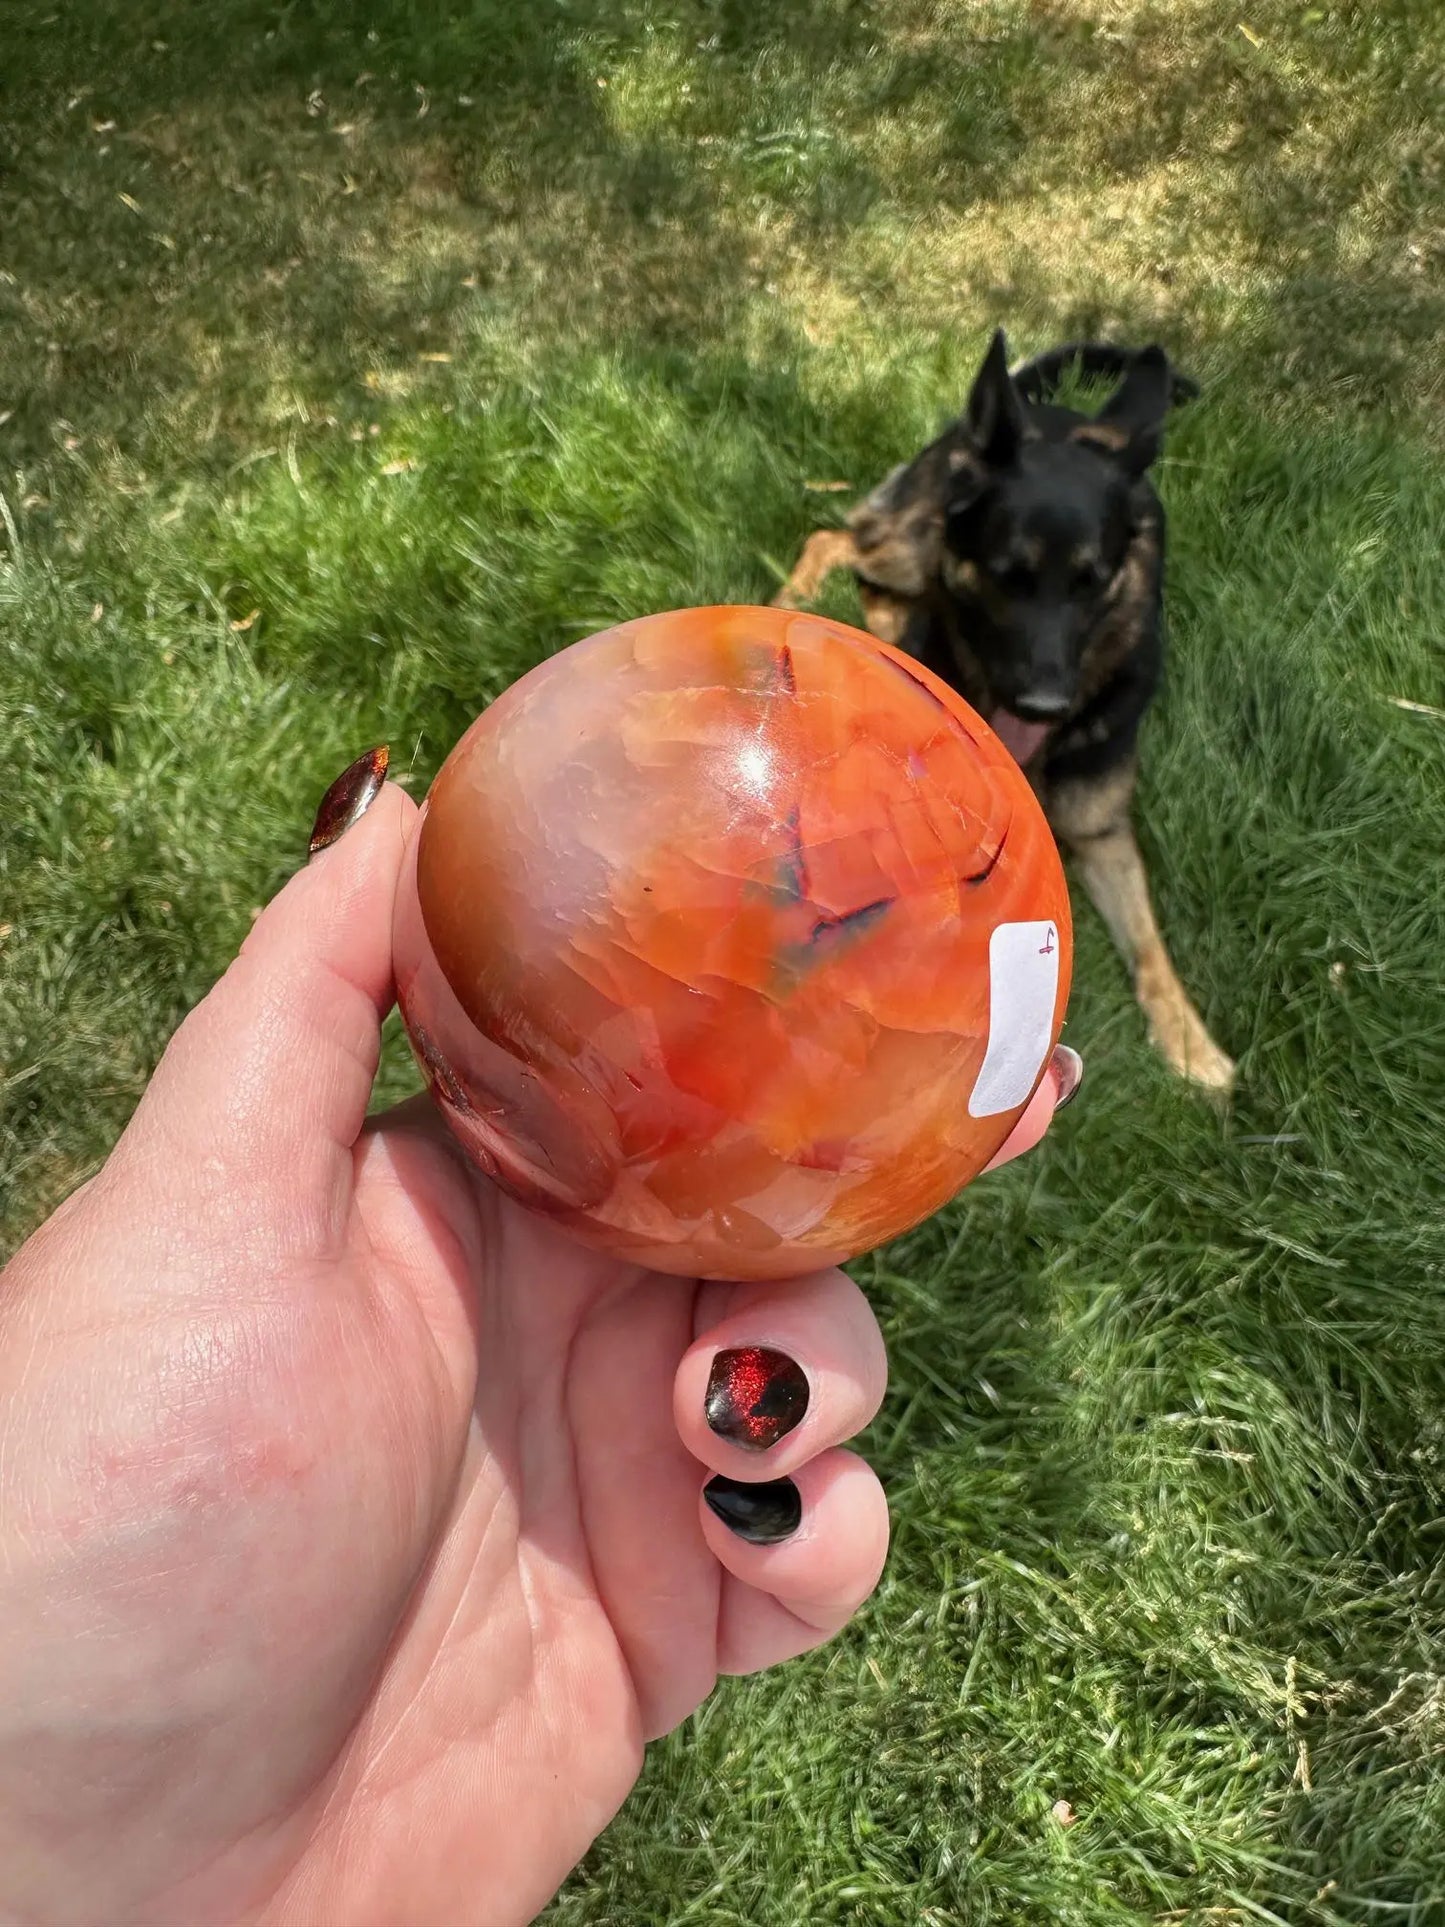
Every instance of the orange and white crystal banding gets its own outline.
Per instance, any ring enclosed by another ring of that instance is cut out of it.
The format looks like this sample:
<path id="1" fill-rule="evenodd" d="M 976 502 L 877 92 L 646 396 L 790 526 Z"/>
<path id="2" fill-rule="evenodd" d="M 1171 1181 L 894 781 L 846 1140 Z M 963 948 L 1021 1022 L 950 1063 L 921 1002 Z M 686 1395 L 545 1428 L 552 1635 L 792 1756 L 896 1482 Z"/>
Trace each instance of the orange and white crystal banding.
<path id="1" fill-rule="evenodd" d="M 966 702 L 912 659 L 841 623 L 775 609 L 722 607 L 651 616 L 598 634 L 546 660 L 495 700 L 452 751 L 431 790 L 398 895 L 397 986 L 408 1033 L 451 1127 L 479 1165 L 515 1196 L 591 1243 L 668 1273 L 740 1279 L 786 1277 L 854 1256 L 918 1223 L 967 1183 L 1000 1148 L 1038 1082 L 1063 1021 L 1070 980 L 1071 922 L 1061 864 L 1037 801 L 1009 753 Z"/>

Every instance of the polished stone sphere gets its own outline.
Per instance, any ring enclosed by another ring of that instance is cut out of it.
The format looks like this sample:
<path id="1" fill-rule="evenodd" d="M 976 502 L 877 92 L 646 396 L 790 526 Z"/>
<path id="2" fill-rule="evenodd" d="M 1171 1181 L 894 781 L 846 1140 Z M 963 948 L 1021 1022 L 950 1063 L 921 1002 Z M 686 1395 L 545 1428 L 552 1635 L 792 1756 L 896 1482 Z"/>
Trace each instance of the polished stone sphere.
<path id="1" fill-rule="evenodd" d="M 724 607 L 655 615 L 595 635 L 544 661 L 492 703 L 455 746 L 432 787 L 401 878 L 396 927 L 397 992 L 411 1042 L 450 1127 L 477 1165 L 507 1191 L 587 1242 L 657 1270 L 706 1278 L 783 1278 L 853 1257 L 919 1222 L 969 1182 L 1001 1146 L 1040 1080 L 1062 1024 L 1070 979 L 1071 925 L 1059 857 L 1030 785 L 988 726 L 952 691 L 908 656 L 840 623 L 776 609 Z"/>

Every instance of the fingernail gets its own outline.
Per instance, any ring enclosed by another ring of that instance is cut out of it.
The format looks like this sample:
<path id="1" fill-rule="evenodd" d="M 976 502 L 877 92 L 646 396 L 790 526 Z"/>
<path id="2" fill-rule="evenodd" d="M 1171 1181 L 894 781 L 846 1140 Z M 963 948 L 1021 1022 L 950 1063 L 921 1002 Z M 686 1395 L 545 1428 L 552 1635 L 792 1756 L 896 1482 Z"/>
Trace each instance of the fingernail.
<path id="1" fill-rule="evenodd" d="M 1077 1094 L 1083 1080 L 1084 1070 L 1083 1060 L 1077 1051 L 1066 1045 L 1060 1044 L 1055 1049 L 1050 1060 L 1057 1091 L 1055 1114 L 1072 1101 Z"/>
<path id="2" fill-rule="evenodd" d="M 382 745 L 367 752 L 350 765 L 330 786 L 321 800 L 309 839 L 308 854 L 313 857 L 336 842 L 369 808 L 381 790 L 389 764 L 389 746 Z"/>
<path id="3" fill-rule="evenodd" d="M 787 1478 L 755 1483 L 739 1482 L 718 1474 L 704 1486 L 703 1495 L 711 1511 L 738 1537 L 751 1544 L 770 1545 L 788 1538 L 800 1524 L 802 1513 L 800 1493 L 795 1483 Z"/>
<path id="4" fill-rule="evenodd" d="M 767 1450 L 795 1428 L 805 1415 L 809 1400 L 809 1381 L 793 1358 L 777 1350 L 750 1346 L 719 1351 L 713 1359 L 705 1399 L 705 1416 L 710 1429 L 720 1437 L 753 1452 Z"/>

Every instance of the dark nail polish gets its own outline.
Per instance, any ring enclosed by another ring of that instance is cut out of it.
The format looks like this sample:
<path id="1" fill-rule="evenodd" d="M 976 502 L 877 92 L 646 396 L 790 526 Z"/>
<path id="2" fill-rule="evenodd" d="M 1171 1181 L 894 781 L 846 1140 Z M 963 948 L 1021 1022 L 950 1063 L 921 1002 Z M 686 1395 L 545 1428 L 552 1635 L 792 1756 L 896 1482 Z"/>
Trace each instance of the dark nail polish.
<path id="1" fill-rule="evenodd" d="M 741 1482 L 717 1475 L 704 1486 L 703 1495 L 710 1509 L 736 1535 L 751 1544 L 770 1545 L 786 1539 L 799 1527 L 802 1514 L 800 1493 L 795 1483 L 787 1478 L 755 1483 Z"/>
<path id="2" fill-rule="evenodd" d="M 767 1450 L 795 1428 L 808 1410 L 809 1386 L 804 1372 L 792 1358 L 778 1350 L 750 1346 L 719 1351 L 712 1362 L 705 1400 L 705 1416 L 710 1429 L 720 1437 L 751 1451 Z"/>
<path id="3" fill-rule="evenodd" d="M 308 855 L 314 856 L 334 843 L 357 822 L 374 801 L 384 782 L 389 763 L 389 747 L 384 745 L 368 751 L 345 770 L 327 790 L 318 809 L 309 840 Z"/>
<path id="4" fill-rule="evenodd" d="M 1060 1044 L 1056 1048 L 1050 1061 L 1058 1092 L 1055 1107 L 1055 1113 L 1063 1109 L 1077 1094 L 1083 1080 L 1084 1070 L 1083 1060 L 1077 1051 L 1068 1046 Z"/>

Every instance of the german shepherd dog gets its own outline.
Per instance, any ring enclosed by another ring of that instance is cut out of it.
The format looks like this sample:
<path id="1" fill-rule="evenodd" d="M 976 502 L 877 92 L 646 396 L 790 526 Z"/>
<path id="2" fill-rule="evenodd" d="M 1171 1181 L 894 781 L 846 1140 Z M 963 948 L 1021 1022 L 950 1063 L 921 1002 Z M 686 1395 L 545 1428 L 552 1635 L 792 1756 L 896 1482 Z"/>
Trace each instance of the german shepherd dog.
<path id="1" fill-rule="evenodd" d="M 961 417 L 853 509 L 843 529 L 815 532 L 774 602 L 787 608 L 811 601 L 833 568 L 854 572 L 867 625 L 876 636 L 910 652 L 953 686 L 987 719 L 1029 778 L 1128 965 L 1154 1041 L 1175 1072 L 1214 1092 L 1229 1090 L 1235 1067 L 1210 1036 L 1178 978 L 1158 930 L 1131 818 L 1138 729 L 1160 681 L 1164 648 L 1161 604 L 1165 530 L 1163 508 L 1149 478 L 1170 406 L 1198 392 L 1156 345 L 1134 352 L 1104 343 L 1073 343 L 1009 371 L 1004 334 L 993 337 Z M 1068 368 L 1119 384 L 1094 418 L 1056 404 L 1050 398 Z"/>

